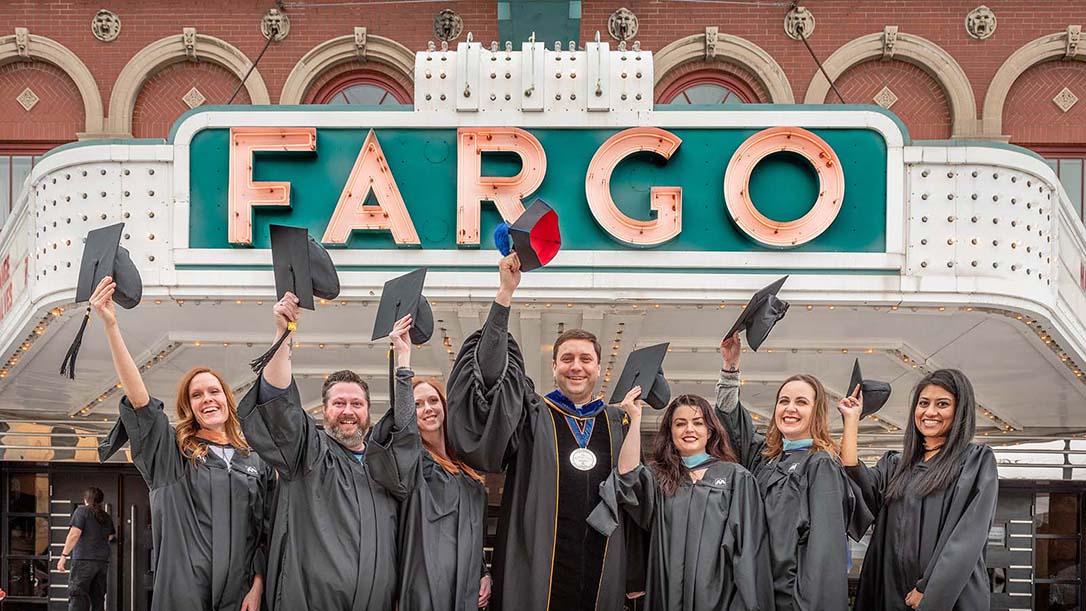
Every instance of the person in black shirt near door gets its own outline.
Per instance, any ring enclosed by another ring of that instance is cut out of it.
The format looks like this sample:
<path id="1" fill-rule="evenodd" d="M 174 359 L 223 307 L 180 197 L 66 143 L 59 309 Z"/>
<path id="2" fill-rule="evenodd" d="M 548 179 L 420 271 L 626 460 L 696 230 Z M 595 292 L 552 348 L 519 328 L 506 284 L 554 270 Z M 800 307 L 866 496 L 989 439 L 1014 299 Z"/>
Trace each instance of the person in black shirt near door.
<path id="1" fill-rule="evenodd" d="M 112 518 L 102 507 L 104 496 L 102 489 L 90 487 L 84 491 L 83 498 L 84 504 L 76 508 L 72 514 L 70 527 L 58 565 L 58 571 L 64 571 L 69 557 L 72 563 L 69 579 L 69 611 L 103 611 L 109 559 L 111 554 L 110 544 L 115 538 L 115 530 Z"/>

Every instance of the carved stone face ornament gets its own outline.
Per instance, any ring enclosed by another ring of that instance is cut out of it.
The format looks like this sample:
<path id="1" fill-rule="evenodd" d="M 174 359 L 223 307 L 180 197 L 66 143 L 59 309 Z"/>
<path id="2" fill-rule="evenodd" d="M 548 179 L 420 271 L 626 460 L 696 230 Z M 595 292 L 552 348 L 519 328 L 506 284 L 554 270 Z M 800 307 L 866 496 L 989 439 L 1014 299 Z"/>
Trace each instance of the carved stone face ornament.
<path id="1" fill-rule="evenodd" d="M 440 40 L 446 42 L 457 39 L 461 34 L 463 29 L 463 21 L 459 14 L 450 9 L 442 9 L 434 18 L 433 30 L 436 37 Z"/>
<path id="2" fill-rule="evenodd" d="M 974 9 L 967 14 L 965 22 L 967 32 L 973 39 L 983 40 L 992 36 L 997 26 L 997 21 L 994 12 L 986 6 L 982 5 Z"/>
<path id="3" fill-rule="evenodd" d="M 103 9 L 99 10 L 92 21 L 92 32 L 95 38 L 103 42 L 110 42 L 114 40 L 119 36 L 121 25 L 119 16 L 109 10 Z"/>
<path id="4" fill-rule="evenodd" d="M 633 12 L 626 8 L 622 7 L 612 13 L 608 19 L 608 31 L 610 36 L 614 39 L 620 41 L 627 41 L 635 37 L 638 31 L 639 26 L 637 17 Z"/>

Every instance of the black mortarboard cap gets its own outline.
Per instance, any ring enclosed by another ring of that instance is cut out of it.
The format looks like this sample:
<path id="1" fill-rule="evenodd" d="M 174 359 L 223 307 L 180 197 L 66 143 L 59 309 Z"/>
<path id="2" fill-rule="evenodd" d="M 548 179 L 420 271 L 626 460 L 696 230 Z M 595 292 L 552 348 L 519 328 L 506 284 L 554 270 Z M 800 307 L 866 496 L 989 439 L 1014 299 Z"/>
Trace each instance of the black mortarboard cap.
<path id="1" fill-rule="evenodd" d="M 305 228 L 273 224 L 269 226 L 273 267 L 277 299 L 282 299 L 288 291 L 298 298 L 300 308 L 315 310 L 314 296 L 328 300 L 338 297 L 340 290 L 338 275 L 328 252 L 310 236 Z M 250 362 L 251 369 L 259 375 L 295 327 L 291 324 L 274 343 L 270 349 Z"/>
<path id="2" fill-rule="evenodd" d="M 776 295 L 789 276 L 784 276 L 768 286 L 760 290 L 752 297 L 743 311 L 725 336 L 727 338 L 745 328 L 747 344 L 756 352 L 776 323 L 784 317 L 790 304 L 779 299 Z"/>
<path id="3" fill-rule="evenodd" d="M 328 300 L 334 299 L 339 295 L 340 287 L 338 276 L 328 252 L 310 236 L 305 228 L 278 225 L 269 225 L 277 299 L 282 299 L 286 292 L 293 292 L 298 298 L 300 307 L 311 310 L 315 309 L 314 296 Z"/>
<path id="4" fill-rule="evenodd" d="M 663 409 L 671 399 L 670 388 L 663 373 L 662 364 L 668 349 L 669 343 L 663 343 L 635 350 L 628 357 L 610 400 L 612 404 L 620 403 L 634 386 L 641 386 L 641 398 L 655 409 Z"/>
<path id="5" fill-rule="evenodd" d="M 851 396 L 859 384 L 863 400 L 863 407 L 861 418 L 876 413 L 888 402 L 892 391 L 890 384 L 880 381 L 863 379 L 858 357 L 854 363 L 850 381 L 846 394 Z"/>
<path id="6" fill-rule="evenodd" d="M 413 317 L 410 333 L 412 343 L 417 344 L 427 343 L 434 332 L 434 322 L 432 310 L 429 303 L 422 294 L 427 268 L 423 267 L 386 282 L 383 289 L 374 325 L 372 341 L 388 336 L 397 320 L 409 314 Z"/>
<path id="7" fill-rule="evenodd" d="M 103 278 L 111 275 L 116 285 L 112 300 L 126 310 L 138 305 L 142 297 L 142 281 L 135 265 L 132 261 L 128 251 L 119 244 L 124 226 L 124 222 L 93 230 L 87 234 L 78 276 L 76 295 L 76 303 L 87 302 Z M 74 379 L 76 360 L 90 315 L 90 307 L 88 306 L 78 332 L 62 362 L 60 373 Z"/>
<path id="8" fill-rule="evenodd" d="M 546 265 L 555 257 L 562 245 L 557 213 L 541 198 L 537 198 L 511 225 L 500 223 L 495 232 L 495 243 L 503 255 L 508 255 L 511 250 L 516 251 L 521 262 L 521 271 L 530 271 Z"/>

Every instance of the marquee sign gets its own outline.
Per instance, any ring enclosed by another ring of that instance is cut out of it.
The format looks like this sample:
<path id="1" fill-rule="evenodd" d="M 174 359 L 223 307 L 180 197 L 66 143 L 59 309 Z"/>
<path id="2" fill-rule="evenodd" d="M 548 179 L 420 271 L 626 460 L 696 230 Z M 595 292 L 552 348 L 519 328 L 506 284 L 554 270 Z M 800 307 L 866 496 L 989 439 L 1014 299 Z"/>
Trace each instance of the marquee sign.
<path id="1" fill-rule="evenodd" d="M 328 246 L 355 249 L 456 249 L 493 247 L 488 237 L 498 220 L 516 218 L 528 198 L 541 197 L 553 204 L 560 216 L 565 250 L 759 251 L 783 248 L 814 252 L 886 252 L 887 144 L 875 129 L 778 126 L 770 129 L 722 127 L 527 128 L 479 126 L 443 127 L 397 126 L 394 112 L 357 114 L 357 121 L 332 126 L 244 125 L 196 130 L 189 146 L 189 248 L 210 249 L 268 246 L 267 225 L 278 222 L 304 226 Z M 381 125 L 366 124 L 368 116 L 386 115 Z"/>

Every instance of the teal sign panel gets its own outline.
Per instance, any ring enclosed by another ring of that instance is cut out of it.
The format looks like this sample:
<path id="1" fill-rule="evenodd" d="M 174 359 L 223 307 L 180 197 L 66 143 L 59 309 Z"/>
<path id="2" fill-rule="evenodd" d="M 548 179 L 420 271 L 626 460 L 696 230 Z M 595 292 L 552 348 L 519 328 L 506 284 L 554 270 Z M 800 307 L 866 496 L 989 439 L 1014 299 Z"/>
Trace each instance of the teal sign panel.
<path id="1" fill-rule="evenodd" d="M 631 218 L 650 219 L 649 192 L 654 185 L 682 187 L 682 233 L 652 250 L 698 252 L 773 251 L 752 241 L 731 220 L 724 201 L 723 181 L 727 164 L 738 147 L 758 129 L 701 128 L 672 130 L 683 142 L 669 161 L 648 153 L 630 155 L 619 165 L 611 179 L 611 195 L 620 209 Z M 318 128 L 316 154 L 257 153 L 253 179 L 291 182 L 291 208 L 255 208 L 253 212 L 253 247 L 269 247 L 268 224 L 304 225 L 318 240 L 324 233 L 368 130 L 363 128 Z M 375 131 L 425 249 L 456 249 L 456 130 L 448 128 L 382 128 Z M 886 252 L 886 143 L 877 132 L 865 129 L 814 129 L 839 156 L 846 183 L 844 200 L 834 224 L 812 241 L 790 251 L 809 252 Z M 541 197 L 558 210 L 564 250 L 626 250 L 633 248 L 614 239 L 596 223 L 586 200 L 584 182 L 589 164 L 598 147 L 620 129 L 529 129 L 546 150 L 547 170 L 543 183 L 526 201 Z M 231 248 L 227 236 L 229 129 L 208 129 L 196 133 L 190 144 L 190 248 Z M 817 176 L 804 159 L 790 153 L 777 153 L 760 162 L 750 181 L 750 195 L 761 213 L 772 219 L 784 221 L 801 217 L 811 208 L 818 194 Z M 355 249 L 398 249 L 388 232 L 355 231 L 345 247 Z M 484 154 L 484 175 L 515 175 L 521 166 L 516 155 Z M 492 233 L 500 218 L 493 204 L 482 204 L 481 248 L 493 248 Z"/>

